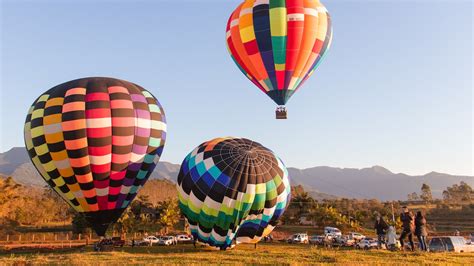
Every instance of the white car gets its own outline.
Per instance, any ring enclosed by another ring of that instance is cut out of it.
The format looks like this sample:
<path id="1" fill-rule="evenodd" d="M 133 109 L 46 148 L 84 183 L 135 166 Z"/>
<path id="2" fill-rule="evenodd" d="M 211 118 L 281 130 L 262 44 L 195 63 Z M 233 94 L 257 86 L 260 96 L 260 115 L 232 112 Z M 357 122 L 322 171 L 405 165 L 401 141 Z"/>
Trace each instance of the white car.
<path id="1" fill-rule="evenodd" d="M 182 234 L 184 235 L 177 235 L 176 237 L 176 241 L 179 243 L 191 243 L 193 239 L 192 236 L 186 235 Z"/>
<path id="2" fill-rule="evenodd" d="M 474 252 L 474 244 L 470 243 L 468 243 L 464 237 L 460 236 L 446 236 L 442 237 L 432 237 L 429 243 L 429 250 L 432 252 L 436 252 L 440 251 L 447 252 L 445 251 L 452 252 Z"/>
<path id="3" fill-rule="evenodd" d="M 159 238 L 155 236 L 148 236 L 144 238 L 142 242 L 145 243 L 150 244 L 148 245 L 157 244 L 159 243 Z"/>
<path id="4" fill-rule="evenodd" d="M 365 238 L 366 238 L 366 236 L 356 232 L 350 232 L 348 236 L 350 237 L 348 238 L 355 240 L 355 241 L 359 241 Z"/>
<path id="5" fill-rule="evenodd" d="M 172 236 L 164 236 L 160 237 L 158 244 L 161 245 L 169 246 L 172 245 L 176 245 L 177 243 L 176 238 Z"/>
<path id="6" fill-rule="evenodd" d="M 342 235 L 342 233 L 340 229 L 333 227 L 325 227 L 324 230 L 324 234 L 330 239 L 343 236 Z"/>
<path id="7" fill-rule="evenodd" d="M 288 243 L 302 243 L 306 244 L 309 243 L 308 236 L 307 234 L 303 233 L 293 234 L 288 240 L 287 239 Z"/>
<path id="8" fill-rule="evenodd" d="M 360 242 L 356 244 L 356 248 L 360 249 L 364 249 L 366 250 L 374 248 L 378 248 L 378 242 L 376 239 L 370 238 L 365 238 L 360 241 Z"/>

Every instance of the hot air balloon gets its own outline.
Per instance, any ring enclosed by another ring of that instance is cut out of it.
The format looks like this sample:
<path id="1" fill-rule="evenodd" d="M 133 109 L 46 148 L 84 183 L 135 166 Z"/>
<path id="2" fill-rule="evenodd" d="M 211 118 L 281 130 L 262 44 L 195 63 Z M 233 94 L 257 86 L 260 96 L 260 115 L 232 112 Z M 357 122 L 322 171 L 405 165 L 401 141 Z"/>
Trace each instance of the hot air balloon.
<path id="1" fill-rule="evenodd" d="M 227 24 L 226 34 L 228 50 L 232 58 L 239 68 L 254 84 L 277 104 L 277 119 L 286 119 L 286 109 L 285 105 L 290 98 L 314 72 L 321 62 L 331 44 L 332 34 L 331 20 L 327 10 L 318 0 L 245 0 L 231 15 Z"/>
<path id="2" fill-rule="evenodd" d="M 155 167 L 163 150 L 166 137 L 166 123 L 163 109 L 157 99 L 149 92 L 136 84 L 112 78 L 95 77 L 73 80 L 54 87 L 38 97 L 29 110 L 24 127 L 24 137 L 27 150 L 33 164 L 44 179 L 70 206 L 83 215 L 99 236 L 104 236 L 109 225 L 117 220 L 135 197 L 138 191 L 145 183 Z"/>
<path id="3" fill-rule="evenodd" d="M 233 239 L 237 243 L 256 243 L 273 230 L 289 203 L 291 194 L 291 189 L 288 177 L 288 172 L 282 161 L 270 150 L 256 142 L 242 138 L 225 137 L 211 140 L 200 145 L 187 155 L 182 164 L 178 178 L 179 207 L 189 223 L 191 232 L 195 240 L 224 250 L 233 245 Z"/>

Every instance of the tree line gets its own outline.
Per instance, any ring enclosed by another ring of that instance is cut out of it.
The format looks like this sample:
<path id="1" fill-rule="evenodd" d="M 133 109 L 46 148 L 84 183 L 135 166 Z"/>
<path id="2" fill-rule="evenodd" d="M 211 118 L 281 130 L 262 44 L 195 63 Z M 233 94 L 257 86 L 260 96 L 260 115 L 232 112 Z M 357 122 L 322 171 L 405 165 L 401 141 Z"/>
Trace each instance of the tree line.
<path id="1" fill-rule="evenodd" d="M 384 202 L 374 199 L 356 199 L 340 198 L 316 200 L 301 186 L 293 186 L 292 191 L 292 200 L 280 222 L 291 225 L 308 224 L 319 227 L 328 226 L 337 226 L 343 229 L 349 229 L 358 230 L 364 228 L 372 228 L 375 215 L 380 214 L 387 220 L 398 226 L 397 214 L 401 206 L 407 203 L 402 201 L 388 201 Z M 86 233 L 90 231 L 89 226 L 83 217 L 74 211 L 49 187 L 40 188 L 26 187 L 16 183 L 10 176 L 9 178 L 0 178 L 0 233 L 8 233 L 16 230 L 21 226 L 63 225 L 70 226 L 75 233 Z M 166 233 L 178 226 L 178 230 L 183 231 L 185 225 L 183 217 L 178 206 L 177 194 L 172 183 L 168 181 L 151 180 L 147 183 L 148 189 L 140 191 L 139 196 L 134 200 L 111 230 L 122 233 L 145 232 L 159 232 Z M 409 201 L 421 201 L 425 203 L 435 203 L 438 209 L 449 208 L 449 204 L 463 204 L 473 202 L 474 196 L 472 188 L 465 182 L 448 187 L 443 193 L 443 200 L 434 200 L 429 185 L 423 183 L 419 194 L 408 195 Z M 160 193 L 164 190 L 168 193 Z"/>
<path id="2" fill-rule="evenodd" d="M 460 184 L 455 184 L 451 186 L 446 188 L 442 193 L 443 197 L 443 203 L 449 204 L 470 203 L 474 201 L 474 192 L 471 186 L 470 186 L 465 182 L 461 181 Z M 423 201 L 426 203 L 431 203 L 435 200 L 432 195 L 431 187 L 423 182 L 420 193 L 413 192 L 407 195 L 408 201 Z"/>

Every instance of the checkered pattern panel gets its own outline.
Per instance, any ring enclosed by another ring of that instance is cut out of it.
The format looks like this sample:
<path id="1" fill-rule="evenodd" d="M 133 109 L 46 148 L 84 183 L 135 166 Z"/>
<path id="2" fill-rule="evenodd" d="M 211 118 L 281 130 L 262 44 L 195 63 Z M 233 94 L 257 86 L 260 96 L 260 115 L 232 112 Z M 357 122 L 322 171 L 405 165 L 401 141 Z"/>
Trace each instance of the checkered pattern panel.
<path id="1" fill-rule="evenodd" d="M 228 20 L 226 37 L 228 50 L 232 58 L 242 72 L 260 89 L 279 105 L 284 105 L 293 94 L 314 71 L 318 66 L 331 44 L 332 34 L 331 19 L 325 7 L 317 0 L 245 0 L 232 14 Z"/>
<path id="2" fill-rule="evenodd" d="M 287 169 L 278 157 L 271 151 L 260 144 L 247 139 L 230 138 L 219 138 L 203 143 L 195 149 L 184 159 L 178 176 L 179 206 L 188 220 L 192 234 L 195 238 L 202 242 L 225 249 L 231 245 L 236 236 L 238 242 L 255 243 L 270 233 L 289 203 L 291 192 Z"/>
<path id="3" fill-rule="evenodd" d="M 86 78 L 72 81 L 56 86 L 39 97 L 30 108 L 26 119 L 24 132 L 26 146 L 32 162 L 48 184 L 57 192 L 76 210 L 83 213 L 97 213 L 108 210 L 122 210 L 126 208 L 149 177 L 161 155 L 166 137 L 166 122 L 163 108 L 152 94 L 136 84 L 112 78 Z M 100 221 L 109 222 L 105 218 Z"/>

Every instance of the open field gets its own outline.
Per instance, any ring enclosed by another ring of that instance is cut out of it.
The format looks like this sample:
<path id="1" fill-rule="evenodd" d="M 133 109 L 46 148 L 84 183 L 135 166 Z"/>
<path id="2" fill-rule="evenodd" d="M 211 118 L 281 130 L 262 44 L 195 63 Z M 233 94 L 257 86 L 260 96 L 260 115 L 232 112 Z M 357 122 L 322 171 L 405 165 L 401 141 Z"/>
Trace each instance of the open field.
<path id="1" fill-rule="evenodd" d="M 155 263 L 166 264 L 285 264 L 367 264 L 387 263 L 400 264 L 472 264 L 474 260 L 474 253 L 466 253 L 462 254 L 448 253 L 395 252 L 374 250 L 364 251 L 349 249 L 327 249 L 305 245 L 292 245 L 280 243 L 263 244 L 258 245 L 256 250 L 253 245 L 239 245 L 236 249 L 225 251 L 219 251 L 204 247 L 195 248 L 191 245 L 182 245 L 167 247 L 156 246 L 152 247 L 130 247 L 120 248 L 110 252 L 95 252 L 89 247 L 72 251 L 68 251 L 44 253 L 24 253 L 16 254 L 0 253 L 0 264 L 57 264 L 78 265 L 135 264 Z"/>

